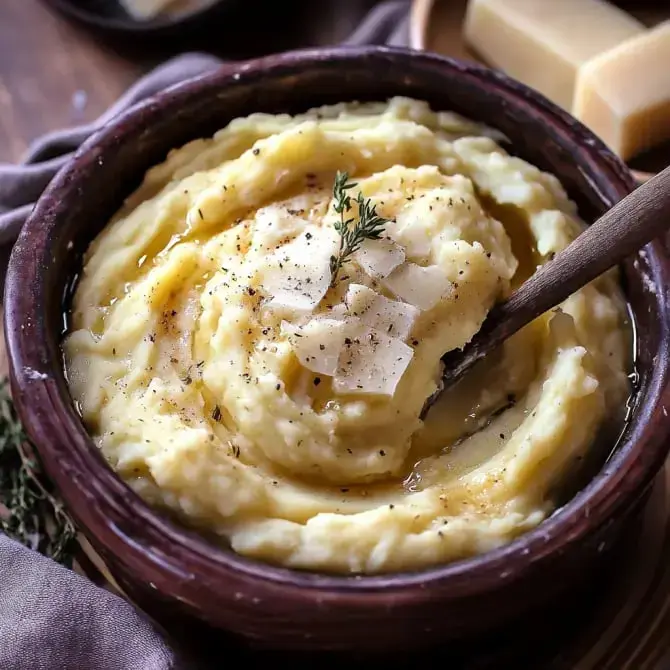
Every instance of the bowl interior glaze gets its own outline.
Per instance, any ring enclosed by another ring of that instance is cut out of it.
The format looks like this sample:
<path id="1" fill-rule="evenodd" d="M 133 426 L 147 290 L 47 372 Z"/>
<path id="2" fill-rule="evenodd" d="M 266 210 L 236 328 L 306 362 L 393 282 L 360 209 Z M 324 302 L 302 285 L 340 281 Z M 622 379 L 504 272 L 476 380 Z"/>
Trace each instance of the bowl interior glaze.
<path id="1" fill-rule="evenodd" d="M 83 252 L 151 166 L 162 161 L 170 149 L 215 132 L 234 118 L 258 111 L 296 113 L 317 105 L 352 100 L 377 100 L 400 94 L 427 100 L 436 109 L 452 110 L 501 130 L 512 142 L 505 148 L 559 177 L 588 223 L 636 186 L 629 172 L 587 129 L 533 91 L 492 70 L 428 54 L 378 47 L 294 52 L 233 65 L 175 87 L 130 110 L 85 143 L 40 199 L 12 254 L 5 293 L 5 326 L 14 392 L 21 418 L 68 506 L 94 546 L 122 572 L 210 622 L 278 645 L 338 648 L 369 648 L 422 645 L 427 639 L 483 629 L 550 600 L 614 539 L 616 528 L 642 497 L 668 452 L 668 309 L 666 286 L 670 285 L 670 267 L 661 243 L 652 244 L 623 267 L 625 289 L 637 321 L 637 367 L 640 377 L 635 410 L 618 449 L 586 488 L 542 525 L 509 545 L 475 558 L 420 572 L 360 578 L 298 572 L 257 563 L 212 544 L 149 508 L 109 469 L 85 431 L 69 395 L 63 371 L 60 346 L 64 308 L 81 269 Z M 377 622 L 373 631 L 360 626 L 372 618 Z"/>

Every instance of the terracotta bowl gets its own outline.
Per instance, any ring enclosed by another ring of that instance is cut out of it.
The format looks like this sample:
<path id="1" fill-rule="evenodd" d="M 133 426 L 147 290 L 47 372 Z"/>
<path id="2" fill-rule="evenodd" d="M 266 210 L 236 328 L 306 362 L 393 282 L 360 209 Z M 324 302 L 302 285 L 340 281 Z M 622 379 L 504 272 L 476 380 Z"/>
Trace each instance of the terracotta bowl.
<path id="1" fill-rule="evenodd" d="M 631 173 L 582 125 L 531 90 L 483 67 L 410 51 L 375 47 L 294 52 L 230 66 L 178 86 L 130 110 L 85 143 L 42 196 L 13 250 L 6 287 L 5 323 L 14 395 L 22 418 L 64 500 L 88 539 L 131 593 L 160 608 L 168 604 L 205 621 L 276 648 L 367 650 L 413 649 L 488 630 L 555 602 L 594 571 L 640 503 L 668 453 L 670 425 L 664 406 L 670 406 L 668 350 L 670 264 L 660 241 L 624 265 L 625 288 L 637 323 L 637 363 L 639 386 L 632 418 L 617 449 L 588 486 L 541 526 L 505 547 L 475 558 L 420 572 L 370 577 L 338 577 L 269 567 L 212 544 L 147 506 L 110 470 L 88 436 L 67 391 L 60 347 L 64 311 L 81 267 L 82 253 L 150 167 L 164 159 L 168 150 L 217 130 L 231 119 L 254 112 L 298 112 L 315 105 L 353 99 L 379 100 L 398 93 L 425 99 L 436 108 L 456 111 L 500 129 L 511 141 L 512 151 L 560 178 L 589 222 L 635 187 Z"/>

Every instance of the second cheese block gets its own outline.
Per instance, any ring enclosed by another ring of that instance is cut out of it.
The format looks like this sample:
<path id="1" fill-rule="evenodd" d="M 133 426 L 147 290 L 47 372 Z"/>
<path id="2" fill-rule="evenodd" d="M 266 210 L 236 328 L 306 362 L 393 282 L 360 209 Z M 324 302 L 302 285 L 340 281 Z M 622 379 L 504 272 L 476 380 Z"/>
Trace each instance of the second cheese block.
<path id="1" fill-rule="evenodd" d="M 465 21 L 465 38 L 473 49 L 490 65 L 502 70 L 511 76 L 536 89 L 567 110 L 571 109 L 577 72 L 582 65 L 595 56 L 644 31 L 646 27 L 625 12 L 602 0 L 470 0 Z"/>
<path id="2" fill-rule="evenodd" d="M 573 114 L 593 130 L 609 147 L 623 158 L 627 159 L 670 138 L 670 22 L 666 22 L 644 34 L 630 40 L 592 60 L 583 67 L 578 76 Z"/>

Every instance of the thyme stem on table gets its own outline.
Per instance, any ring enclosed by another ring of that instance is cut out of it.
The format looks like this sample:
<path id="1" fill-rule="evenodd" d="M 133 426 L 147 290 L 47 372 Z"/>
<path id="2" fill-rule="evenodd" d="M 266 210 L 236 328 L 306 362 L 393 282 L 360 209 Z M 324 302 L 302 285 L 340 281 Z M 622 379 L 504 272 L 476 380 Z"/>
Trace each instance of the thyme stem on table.
<path id="1" fill-rule="evenodd" d="M 76 547 L 76 529 L 61 503 L 51 492 L 41 467 L 16 414 L 9 392 L 7 379 L 0 381 L 0 530 L 26 546 L 68 566 L 72 564 Z"/>
<path id="2" fill-rule="evenodd" d="M 334 209 L 340 216 L 340 220 L 335 222 L 334 227 L 340 236 L 340 244 L 337 256 L 333 255 L 330 259 L 331 287 L 335 282 L 336 278 L 344 262 L 354 253 L 358 250 L 363 242 L 368 239 L 375 240 L 380 239 L 388 220 L 378 215 L 375 206 L 359 192 L 355 200 L 358 207 L 358 222 L 355 217 L 345 218 L 351 210 L 352 204 L 352 199 L 348 192 L 358 185 L 354 182 L 348 183 L 349 177 L 348 173 L 338 171 L 336 175 L 333 189 Z"/>

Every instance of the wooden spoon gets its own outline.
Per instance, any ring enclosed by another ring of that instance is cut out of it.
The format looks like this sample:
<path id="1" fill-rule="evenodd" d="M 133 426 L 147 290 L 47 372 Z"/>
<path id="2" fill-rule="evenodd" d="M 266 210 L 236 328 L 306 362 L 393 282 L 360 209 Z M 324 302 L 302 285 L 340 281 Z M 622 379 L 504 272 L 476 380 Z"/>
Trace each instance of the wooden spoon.
<path id="1" fill-rule="evenodd" d="M 448 352 L 443 358 L 444 368 L 440 389 L 426 401 L 422 415 L 432 406 L 443 391 L 452 386 L 477 363 L 512 335 L 539 316 L 558 305 L 579 289 L 619 263 L 628 256 L 670 229 L 670 166 L 628 195 L 582 233 L 565 249 L 540 268 L 508 298 L 492 308 L 479 331 L 465 347 Z"/>

